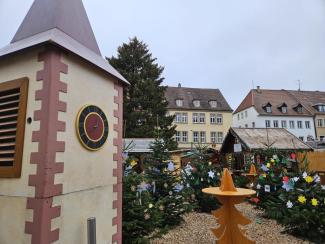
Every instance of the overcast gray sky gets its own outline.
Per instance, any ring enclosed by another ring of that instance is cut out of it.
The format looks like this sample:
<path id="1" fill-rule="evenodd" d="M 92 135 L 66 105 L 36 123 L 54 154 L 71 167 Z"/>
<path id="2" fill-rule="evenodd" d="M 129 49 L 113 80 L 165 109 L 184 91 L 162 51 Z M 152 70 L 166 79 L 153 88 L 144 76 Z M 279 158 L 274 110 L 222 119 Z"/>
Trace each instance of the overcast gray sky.
<path id="1" fill-rule="evenodd" d="M 297 80 L 301 80 L 303 89 L 310 90 L 325 90 L 325 0 L 319 0 L 178 0 L 83 0 L 103 56 L 116 55 L 116 49 L 122 42 L 127 42 L 129 37 L 135 36 L 147 43 L 154 56 L 158 58 L 158 63 L 165 66 L 165 84 L 175 86 L 180 82 L 183 86 L 211 88 L 219 88 L 234 110 L 255 83 L 263 88 L 286 89 L 298 89 L 298 84 Z M 33 1 L 29 0 L 0 0 L 0 47 L 7 46 Z"/>

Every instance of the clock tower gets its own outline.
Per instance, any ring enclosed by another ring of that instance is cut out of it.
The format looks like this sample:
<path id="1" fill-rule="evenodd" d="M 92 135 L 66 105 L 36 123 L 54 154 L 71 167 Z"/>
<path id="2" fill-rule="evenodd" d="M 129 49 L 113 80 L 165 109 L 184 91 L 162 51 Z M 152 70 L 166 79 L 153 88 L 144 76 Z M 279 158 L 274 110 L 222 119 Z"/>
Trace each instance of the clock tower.
<path id="1" fill-rule="evenodd" d="M 87 244 L 87 218 L 96 218 L 97 243 L 122 243 L 121 235 L 122 229 L 122 161 L 123 87 L 129 83 L 102 57 L 85 10 L 81 0 L 35 0 L 10 44 L 0 50 L 0 238 L 0 243 L 47 244 L 51 243 L 74 244 Z"/>

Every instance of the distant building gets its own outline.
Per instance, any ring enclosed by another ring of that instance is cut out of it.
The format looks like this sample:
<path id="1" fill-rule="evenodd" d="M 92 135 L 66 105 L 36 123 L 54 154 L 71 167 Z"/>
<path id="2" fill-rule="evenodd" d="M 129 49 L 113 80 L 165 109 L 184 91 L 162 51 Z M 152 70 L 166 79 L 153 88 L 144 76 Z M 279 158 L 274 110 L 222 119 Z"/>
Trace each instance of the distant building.
<path id="1" fill-rule="evenodd" d="M 259 88 L 251 90 L 233 114 L 233 127 L 246 128 L 284 128 L 299 138 L 304 141 L 319 139 L 324 139 L 325 134 L 325 101 L 324 92 L 323 92 L 316 96 L 317 92 L 294 91 L 282 90 L 271 90 L 261 89 Z M 317 112 L 317 109 L 319 109 L 324 112 Z M 312 100 L 307 97 L 312 97 Z M 315 122 L 317 127 L 315 128 Z"/>
<path id="2" fill-rule="evenodd" d="M 218 149 L 221 145 L 225 136 L 231 125 L 232 119 L 232 110 L 219 89 L 184 88 L 180 85 L 177 87 L 168 87 L 165 94 L 168 102 L 168 108 L 169 114 L 175 115 L 174 123 L 177 125 L 176 141 L 178 142 L 179 148 L 191 148 L 195 144 L 201 143 Z"/>
<path id="3" fill-rule="evenodd" d="M 309 112 L 313 115 L 316 131 L 316 136 L 319 141 L 324 141 L 325 143 L 325 92 L 315 91 L 290 91 L 290 93 L 296 97 Z"/>

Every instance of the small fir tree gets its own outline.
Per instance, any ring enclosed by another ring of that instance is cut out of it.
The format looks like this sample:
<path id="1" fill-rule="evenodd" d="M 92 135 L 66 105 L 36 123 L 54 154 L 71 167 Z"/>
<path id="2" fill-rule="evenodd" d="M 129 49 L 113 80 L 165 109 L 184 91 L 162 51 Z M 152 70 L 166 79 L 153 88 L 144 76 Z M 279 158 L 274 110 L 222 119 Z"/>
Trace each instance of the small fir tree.
<path id="1" fill-rule="evenodd" d="M 128 158 L 125 163 L 125 168 L 123 180 L 123 233 L 122 231 L 123 238 L 123 243 L 129 244 L 144 243 L 149 243 L 149 237 L 154 237 L 152 236 L 160 224 L 159 222 L 161 218 L 160 216 L 161 214 L 159 210 L 155 207 L 154 200 L 150 191 L 150 185 L 146 183 L 146 179 L 143 174 L 139 174 L 133 170 L 129 163 L 135 159 Z"/>
<path id="2" fill-rule="evenodd" d="M 151 146 L 152 152 L 147 162 L 146 161 L 147 168 L 145 172 L 149 181 L 152 186 L 151 191 L 152 189 L 153 198 L 158 208 L 163 214 L 161 215 L 160 228 L 167 230 L 168 229 L 179 224 L 183 220 L 182 215 L 191 209 L 189 202 L 183 192 L 183 187 L 180 181 L 179 170 L 175 168 L 174 163 L 170 160 L 170 156 L 168 150 L 168 146 L 163 139 L 156 138 L 154 142 Z"/>
<path id="3" fill-rule="evenodd" d="M 169 151 L 177 148 L 177 144 L 174 138 L 176 126 L 173 125 L 174 116 L 167 115 L 167 107 L 168 103 L 165 98 L 165 93 L 166 87 L 161 85 L 164 79 L 162 75 L 164 68 L 156 63 L 157 59 L 153 57 L 148 48 L 148 45 L 134 37 L 127 44 L 125 43 L 119 47 L 117 57 L 112 57 L 107 61 L 114 67 L 130 82 L 130 86 L 125 87 L 124 92 L 124 112 L 125 138 L 154 138 L 154 133 L 158 128 L 160 131 L 160 137 L 167 143 Z"/>
<path id="4" fill-rule="evenodd" d="M 216 209 L 220 207 L 220 204 L 216 198 L 210 195 L 202 193 L 202 188 L 215 187 L 220 185 L 221 171 L 221 167 L 212 164 L 211 159 L 206 147 L 197 146 L 197 148 L 192 151 L 191 162 L 186 166 L 182 172 L 182 175 L 184 186 L 191 193 L 192 199 L 196 201 L 199 211 L 210 213 L 211 211 Z"/>

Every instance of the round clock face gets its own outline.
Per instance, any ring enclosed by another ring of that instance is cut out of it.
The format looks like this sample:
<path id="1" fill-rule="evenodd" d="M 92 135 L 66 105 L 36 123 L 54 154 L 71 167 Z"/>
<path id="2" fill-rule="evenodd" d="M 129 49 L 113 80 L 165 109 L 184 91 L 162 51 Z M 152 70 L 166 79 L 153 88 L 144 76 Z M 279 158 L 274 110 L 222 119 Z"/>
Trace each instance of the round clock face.
<path id="1" fill-rule="evenodd" d="M 108 137 L 108 121 L 103 111 L 98 107 L 94 105 L 87 105 L 81 109 L 78 115 L 77 119 L 77 123 L 76 127 L 79 138 L 83 146 L 89 150 L 99 150 L 105 143 Z"/>

